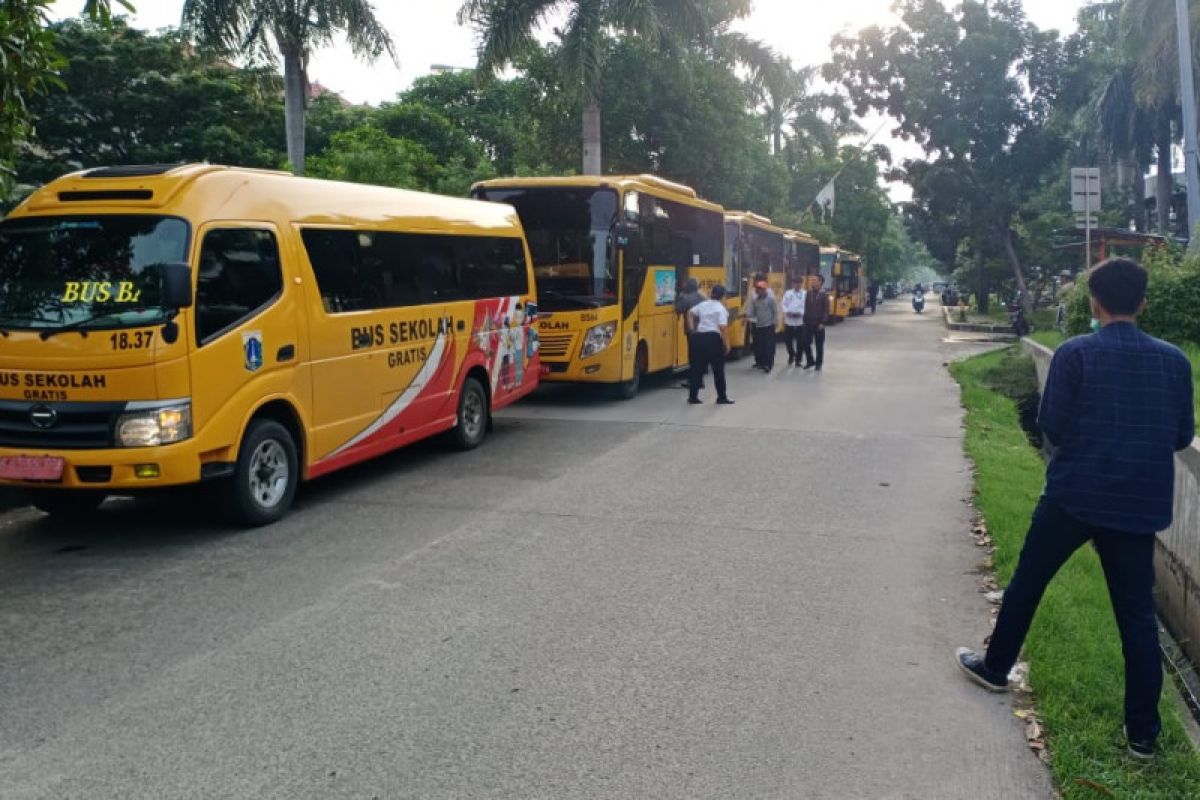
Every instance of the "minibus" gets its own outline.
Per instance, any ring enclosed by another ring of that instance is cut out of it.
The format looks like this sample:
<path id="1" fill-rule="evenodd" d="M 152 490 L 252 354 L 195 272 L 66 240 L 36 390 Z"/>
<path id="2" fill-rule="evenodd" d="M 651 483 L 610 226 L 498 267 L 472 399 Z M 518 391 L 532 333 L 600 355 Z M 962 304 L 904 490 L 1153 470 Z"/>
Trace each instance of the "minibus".
<path id="1" fill-rule="evenodd" d="M 294 177 L 289 174 L 209 165 L 103 167 L 67 175 L 37 190 L 0 224 L 0 483 L 25 488 L 38 508 L 59 515 L 89 514 L 106 496 L 211 481 L 232 517 L 247 526 L 272 522 L 288 511 L 298 483 L 441 432 L 462 449 L 481 443 L 493 412 L 535 389 L 539 373 L 534 280 L 519 218 L 510 206 L 391 189 Z"/>

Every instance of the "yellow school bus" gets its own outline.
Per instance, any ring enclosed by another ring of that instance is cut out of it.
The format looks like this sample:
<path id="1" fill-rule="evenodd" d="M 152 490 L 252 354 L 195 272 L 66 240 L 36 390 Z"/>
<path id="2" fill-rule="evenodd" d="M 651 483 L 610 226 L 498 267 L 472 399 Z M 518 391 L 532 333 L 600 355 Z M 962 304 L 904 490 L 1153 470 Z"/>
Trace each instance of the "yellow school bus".
<path id="1" fill-rule="evenodd" d="M 787 279 L 786 269 L 787 265 L 786 256 L 788 231 L 773 225 L 771 219 L 752 212 L 732 211 L 725 214 L 726 254 L 732 258 L 726 262 L 730 292 L 734 297 L 730 302 L 731 314 L 730 331 L 731 347 L 746 350 L 751 342 L 742 311 L 748 303 L 757 281 L 766 280 L 777 301 L 781 302 Z M 783 323 L 780 314 L 780 331 Z"/>
<path id="2" fill-rule="evenodd" d="M 862 258 L 856 254 L 839 250 L 834 268 L 834 282 L 830 300 L 834 306 L 833 315 L 840 319 L 862 315 L 866 306 L 866 279 L 862 267 Z"/>
<path id="3" fill-rule="evenodd" d="M 810 288 L 811 278 L 820 274 L 820 246 L 818 240 L 806 233 L 798 231 L 788 231 L 786 235 L 786 263 L 787 281 L 789 288 L 793 279 L 798 276 L 804 278 L 805 289 Z"/>
<path id="4" fill-rule="evenodd" d="M 844 252 L 836 247 L 821 247 L 821 266 L 820 273 L 825 279 L 825 287 L 829 297 L 829 312 L 830 322 L 838 322 L 849 316 L 850 302 L 849 295 L 844 291 L 847 285 L 843 276 L 843 260 Z"/>
<path id="5" fill-rule="evenodd" d="M 465 449 L 481 443 L 492 412 L 535 389 L 538 370 L 533 277 L 518 217 L 510 207 L 398 190 L 299 178 L 287 174 L 207 165 L 102 168 L 68 175 L 38 190 L 0 224 L 0 482 L 28 489 L 36 506 L 55 514 L 83 514 L 95 508 L 107 495 L 213 480 L 233 517 L 245 524 L 265 524 L 283 516 L 299 482 L 446 430 Z"/>
<path id="6" fill-rule="evenodd" d="M 687 278 L 695 278 L 706 289 L 727 279 L 723 264 L 722 207 L 699 199 L 691 188 L 647 175 L 501 179 L 482 182 L 471 189 L 473 197 L 513 205 L 519 214 L 528 240 L 538 285 L 538 329 L 543 380 L 615 385 L 620 397 L 633 398 L 646 374 L 682 368 L 688 363 L 682 317 L 673 310 L 677 293 Z"/>

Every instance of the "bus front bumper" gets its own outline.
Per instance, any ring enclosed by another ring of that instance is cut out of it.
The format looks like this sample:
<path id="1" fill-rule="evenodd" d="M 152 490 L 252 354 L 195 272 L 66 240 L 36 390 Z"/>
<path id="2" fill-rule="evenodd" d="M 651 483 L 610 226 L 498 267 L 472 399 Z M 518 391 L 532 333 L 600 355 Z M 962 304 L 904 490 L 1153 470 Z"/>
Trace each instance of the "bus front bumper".
<path id="1" fill-rule="evenodd" d="M 34 448 L 0 447 L 0 476 L 0 485 L 21 488 L 49 488 L 105 490 L 114 493 L 159 487 L 196 483 L 205 478 L 229 473 L 231 465 L 223 462 L 202 465 L 194 448 L 187 441 L 172 445 L 148 448 L 68 450 L 41 450 Z M 40 473 L 36 480 L 11 476 L 22 474 Z"/>

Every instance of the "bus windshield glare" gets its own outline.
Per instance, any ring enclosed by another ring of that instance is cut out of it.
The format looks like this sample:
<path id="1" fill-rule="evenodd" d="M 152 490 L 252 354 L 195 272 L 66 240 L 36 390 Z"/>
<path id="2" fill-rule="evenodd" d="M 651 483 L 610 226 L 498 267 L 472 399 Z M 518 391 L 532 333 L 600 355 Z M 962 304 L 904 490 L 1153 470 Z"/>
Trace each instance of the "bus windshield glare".
<path id="1" fill-rule="evenodd" d="M 143 215 L 24 217 L 0 223 L 0 329 L 33 329 L 48 335 L 56 331 L 145 326 L 164 322 L 169 311 L 160 305 L 162 264 L 186 261 L 190 226 L 179 218 Z"/>
<path id="2" fill-rule="evenodd" d="M 539 308 L 548 311 L 561 311 L 612 305 L 617 302 L 618 292 L 613 234 L 618 204 L 616 191 L 606 189 L 569 188 L 485 188 L 479 191 L 481 199 L 514 205 L 521 220 L 532 256 L 537 285 Z"/>

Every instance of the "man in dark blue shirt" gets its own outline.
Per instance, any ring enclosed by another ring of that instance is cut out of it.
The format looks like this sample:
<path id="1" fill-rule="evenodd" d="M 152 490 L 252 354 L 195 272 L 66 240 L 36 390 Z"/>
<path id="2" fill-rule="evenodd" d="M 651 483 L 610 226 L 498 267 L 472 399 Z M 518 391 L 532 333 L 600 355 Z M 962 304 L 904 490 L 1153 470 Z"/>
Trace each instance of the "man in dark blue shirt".
<path id="1" fill-rule="evenodd" d="M 986 655 L 960 647 L 955 660 L 972 680 L 992 691 L 1004 691 L 1045 588 L 1059 569 L 1080 546 L 1091 540 L 1101 560 L 1119 629 L 1126 666 L 1125 724 L 1130 754 L 1141 759 L 1153 758 L 1161 725 L 1157 708 L 1163 682 L 1153 595 L 1155 534 L 1171 525 L 1173 511 L 1175 452 L 1190 447 L 1195 431 L 1191 365 L 1179 349 L 1139 331 L 1134 321 L 1145 307 L 1147 276 L 1141 265 L 1126 259 L 1110 259 L 1092 270 L 1089 280 L 1093 314 L 1102 326 L 1098 333 L 1069 340 L 1056 351 L 1042 398 L 1038 424 L 1055 451 L 1047 471 L 1047 483 L 1004 600 Z"/>

